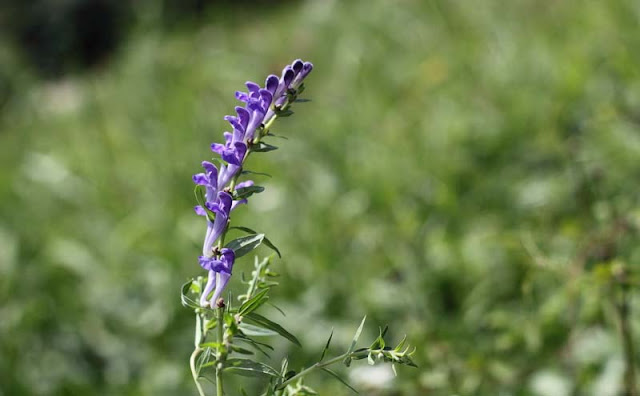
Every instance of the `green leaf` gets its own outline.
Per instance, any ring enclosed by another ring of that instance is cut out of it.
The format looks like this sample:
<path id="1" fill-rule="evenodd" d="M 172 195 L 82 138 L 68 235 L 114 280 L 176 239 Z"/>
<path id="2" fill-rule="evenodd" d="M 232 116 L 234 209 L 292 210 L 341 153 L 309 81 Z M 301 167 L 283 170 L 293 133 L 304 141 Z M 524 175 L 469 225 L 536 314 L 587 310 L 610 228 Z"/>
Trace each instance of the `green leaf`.
<path id="1" fill-rule="evenodd" d="M 282 258 L 281 254 L 278 248 L 265 236 L 263 239 L 263 243 L 268 247 L 275 251 L 279 258 Z M 229 228 L 230 229 L 237 229 L 246 232 L 250 234 L 258 234 L 258 232 L 252 229 L 247 227 L 238 226 L 234 226 Z"/>
<path id="2" fill-rule="evenodd" d="M 250 170 L 244 170 L 240 173 L 245 174 L 252 174 L 256 175 L 265 176 L 271 178 L 272 176 L 272 175 L 265 173 L 252 171 Z"/>
<path id="3" fill-rule="evenodd" d="M 313 100 L 309 99 L 297 99 L 293 102 L 300 103 L 310 102 Z"/>
<path id="4" fill-rule="evenodd" d="M 240 316 L 244 316 L 249 313 L 253 312 L 267 301 L 269 297 L 267 295 L 268 289 L 265 289 L 255 295 L 255 296 L 243 303 L 239 309 L 238 313 Z"/>
<path id="5" fill-rule="evenodd" d="M 264 234 L 254 234 L 235 239 L 226 244 L 225 248 L 226 247 L 234 250 L 235 255 L 236 259 L 245 255 L 251 251 L 257 248 L 263 242 L 264 238 Z"/>
<path id="6" fill-rule="evenodd" d="M 283 337 L 300 347 L 301 345 L 297 338 L 282 327 L 278 324 L 254 312 L 247 314 L 246 318 L 257 325 L 276 332 Z"/>
<path id="7" fill-rule="evenodd" d="M 322 353 L 321 357 L 319 361 L 320 363 L 324 358 L 329 348 L 332 338 L 334 331 L 334 330 L 332 327 L 331 333 L 322 352 Z"/>
<path id="8" fill-rule="evenodd" d="M 280 308 L 274 304 L 268 302 L 267 304 L 275 309 L 285 317 L 286 317 L 286 313 Z M 275 284 L 274 286 L 278 284 L 277 282 L 270 282 Z"/>
<path id="9" fill-rule="evenodd" d="M 245 336 L 274 336 L 279 334 L 275 331 L 274 331 L 261 327 L 246 323 L 240 323 L 239 328 Z"/>
<path id="10" fill-rule="evenodd" d="M 405 344 L 407 339 L 407 337 L 405 334 L 403 338 L 399 343 L 394 349 L 394 350 L 398 352 L 401 351 Z"/>
<path id="11" fill-rule="evenodd" d="M 384 349 L 386 345 L 384 338 L 388 330 L 388 326 L 385 326 L 384 331 L 381 327 L 380 330 L 379 335 L 374 341 L 369 348 L 371 350 L 377 350 Z"/>
<path id="12" fill-rule="evenodd" d="M 244 199 L 249 197 L 254 194 L 263 192 L 265 188 L 261 186 L 254 185 L 252 186 L 244 187 L 236 189 L 233 197 L 234 199 L 235 200 Z"/>
<path id="13" fill-rule="evenodd" d="M 348 354 L 354 351 L 355 347 L 363 329 L 366 320 L 366 316 L 364 316 L 354 336 L 351 344 L 347 352 Z"/>
<path id="14" fill-rule="evenodd" d="M 211 366 L 215 364 L 215 361 L 210 361 L 210 358 L 214 357 L 213 354 L 212 349 L 207 349 L 203 352 L 205 353 L 200 354 L 196 363 L 197 371 L 200 375 L 200 371 L 204 368 Z"/>
<path id="15" fill-rule="evenodd" d="M 251 151 L 256 152 L 267 152 L 276 150 L 279 148 L 276 146 L 274 146 L 264 142 L 260 141 L 257 145 L 252 146 Z"/>
<path id="16" fill-rule="evenodd" d="M 279 375 L 277 371 L 266 364 L 247 359 L 239 358 L 226 359 L 224 371 L 233 374 L 252 377 L 257 376 L 267 376 L 278 377 Z"/>
<path id="17" fill-rule="evenodd" d="M 254 353 L 253 351 L 240 347 L 236 345 L 231 345 L 230 347 L 232 351 L 240 354 L 249 355 L 253 355 Z"/>
<path id="18" fill-rule="evenodd" d="M 277 110 L 277 108 L 275 112 L 278 117 L 288 117 L 294 114 L 294 112 L 293 111 L 289 109 L 285 110 Z"/>
<path id="19" fill-rule="evenodd" d="M 272 134 L 274 133 L 269 132 L 266 136 L 274 137 L 286 140 L 288 140 L 288 137 L 280 135 Z"/>
<path id="20" fill-rule="evenodd" d="M 352 391 L 357 394 L 359 394 L 359 392 L 348 383 L 336 373 L 330 369 L 323 366 L 322 370 L 334 377 L 336 379 Z"/>
<path id="21" fill-rule="evenodd" d="M 365 315 L 362 321 L 355 334 L 351 344 L 347 352 L 347 355 L 351 354 L 354 350 L 358 340 L 361 334 L 364 324 L 366 320 L 366 316 Z M 351 363 L 352 357 L 348 356 L 343 361 L 346 366 L 349 367 Z"/>
<path id="22" fill-rule="evenodd" d="M 274 350 L 274 348 L 268 344 L 257 341 L 250 338 L 243 334 L 236 334 L 235 339 L 242 342 L 246 343 L 254 348 L 263 354 L 270 359 L 270 355 L 262 348 L 270 349 L 268 350 L 272 351 Z"/>
<path id="23" fill-rule="evenodd" d="M 181 292 L 181 301 L 183 306 L 194 309 L 201 308 L 199 302 L 193 299 L 190 295 L 195 291 L 194 288 L 198 285 L 194 285 L 194 281 L 192 280 L 182 285 Z"/>

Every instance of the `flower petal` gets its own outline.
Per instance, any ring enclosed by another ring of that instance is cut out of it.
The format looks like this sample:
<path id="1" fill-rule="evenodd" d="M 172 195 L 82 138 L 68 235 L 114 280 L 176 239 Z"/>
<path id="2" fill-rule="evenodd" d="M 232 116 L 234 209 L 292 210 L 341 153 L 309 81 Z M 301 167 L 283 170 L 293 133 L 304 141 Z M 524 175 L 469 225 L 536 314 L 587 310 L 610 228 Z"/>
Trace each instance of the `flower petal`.
<path id="1" fill-rule="evenodd" d="M 273 95 L 278 87 L 279 83 L 279 78 L 275 75 L 269 75 L 266 80 L 265 83 L 265 88 Z"/>
<path id="2" fill-rule="evenodd" d="M 245 108 L 238 106 L 235 109 L 239 120 L 244 129 L 246 129 L 246 127 L 250 118 L 250 114 L 249 113 Z"/>
<path id="3" fill-rule="evenodd" d="M 303 68 L 304 62 L 300 59 L 296 59 L 292 64 L 291 66 L 296 76 Z"/>
<path id="4" fill-rule="evenodd" d="M 247 81 L 245 84 L 247 87 L 250 93 L 254 92 L 259 90 L 260 88 L 259 84 L 255 83 L 256 82 Z"/>
<path id="5" fill-rule="evenodd" d="M 216 308 L 216 303 L 219 298 L 224 290 L 231 276 L 232 275 L 225 272 L 221 272 L 217 274 L 216 281 L 216 286 L 215 291 L 210 301 L 210 305 L 212 308 Z"/>
<path id="6" fill-rule="evenodd" d="M 198 185 L 203 185 L 205 186 L 209 184 L 209 178 L 203 173 L 199 173 L 192 176 L 192 178 L 193 182 Z"/>
<path id="7" fill-rule="evenodd" d="M 248 202 L 247 198 L 239 200 L 234 200 L 232 204 L 231 210 L 233 211 L 238 205 L 243 204 L 247 204 Z"/>
<path id="8" fill-rule="evenodd" d="M 254 185 L 254 181 L 250 180 L 248 180 L 237 184 L 235 188 L 236 190 L 240 188 L 244 188 L 246 187 L 253 186 Z"/>
<path id="9" fill-rule="evenodd" d="M 212 143 L 211 146 L 211 150 L 216 153 L 222 155 L 223 152 L 226 146 L 218 143 Z"/>
<path id="10" fill-rule="evenodd" d="M 209 271 L 208 275 L 208 279 L 206 284 L 202 292 L 200 300 L 200 304 L 203 308 L 204 307 L 208 304 L 207 297 L 213 290 L 215 288 L 216 274 L 214 271 Z"/>

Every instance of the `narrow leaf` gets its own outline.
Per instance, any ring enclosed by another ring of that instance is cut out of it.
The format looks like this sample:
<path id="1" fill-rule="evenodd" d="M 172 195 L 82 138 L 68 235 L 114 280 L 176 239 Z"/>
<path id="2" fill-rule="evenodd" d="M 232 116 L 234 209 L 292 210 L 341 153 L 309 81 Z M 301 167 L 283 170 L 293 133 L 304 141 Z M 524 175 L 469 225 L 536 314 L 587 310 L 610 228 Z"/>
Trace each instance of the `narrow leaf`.
<path id="1" fill-rule="evenodd" d="M 246 318 L 257 325 L 276 332 L 283 337 L 287 339 L 293 343 L 301 347 L 301 345 L 297 338 L 282 327 L 278 324 L 254 312 L 247 314 Z"/>
<path id="2" fill-rule="evenodd" d="M 234 250 L 235 256 L 236 259 L 243 256 L 256 248 L 263 242 L 264 238 L 264 234 L 254 234 L 243 237 L 238 238 L 229 242 L 225 247 L 229 248 Z"/>
<path id="3" fill-rule="evenodd" d="M 294 113 L 292 110 L 288 109 L 286 110 L 276 110 L 276 115 L 279 117 L 288 117 L 294 114 Z"/>
<path id="4" fill-rule="evenodd" d="M 201 308 L 199 303 L 191 297 L 193 281 L 192 280 L 182 285 L 181 291 L 181 301 L 183 306 L 194 309 Z"/>
<path id="5" fill-rule="evenodd" d="M 274 349 L 270 345 L 256 341 L 244 335 L 238 334 L 235 338 L 239 340 L 246 343 L 257 350 L 263 354 L 268 358 L 270 358 L 270 356 L 263 348 L 269 349 L 269 350 L 273 351 Z"/>
<path id="6" fill-rule="evenodd" d="M 272 303 L 267 302 L 268 305 L 274 308 L 285 317 L 286 317 L 286 313 L 280 308 L 279 307 Z M 277 282 L 271 282 L 273 283 L 278 284 Z"/>
<path id="7" fill-rule="evenodd" d="M 250 299 L 243 303 L 239 309 L 238 313 L 240 316 L 244 316 L 249 313 L 253 312 L 263 304 L 265 303 L 268 298 L 267 293 L 269 289 L 265 289 L 260 292 Z"/>
<path id="8" fill-rule="evenodd" d="M 251 150 L 254 152 L 266 152 L 273 151 L 278 149 L 278 147 L 269 144 L 261 141 L 257 145 L 253 146 L 252 146 Z"/>
<path id="9" fill-rule="evenodd" d="M 258 172 L 248 170 L 244 170 L 240 173 L 245 174 L 252 174 L 256 175 L 265 176 L 270 178 L 273 176 L 271 175 L 266 173 Z"/>
<path id="10" fill-rule="evenodd" d="M 231 345 L 231 349 L 232 351 L 240 354 L 249 355 L 253 355 L 254 353 L 253 351 L 240 347 L 236 345 Z"/>
<path id="11" fill-rule="evenodd" d="M 366 320 L 366 315 L 361 322 L 355 334 L 351 344 L 347 352 L 347 354 L 349 354 L 354 351 L 355 347 L 363 329 L 364 324 Z"/>
<path id="12" fill-rule="evenodd" d="M 331 333 L 322 352 L 322 353 L 321 357 L 319 361 L 320 363 L 324 358 L 329 348 L 332 338 L 334 331 L 334 330 L 332 327 Z"/>
<path id="13" fill-rule="evenodd" d="M 239 327 L 242 333 L 248 336 L 274 336 L 279 334 L 274 331 L 261 327 L 246 323 L 240 323 Z"/>
<path id="14" fill-rule="evenodd" d="M 265 188 L 261 186 L 253 185 L 254 186 L 243 187 L 236 189 L 234 195 L 234 200 L 238 200 L 247 198 L 254 194 L 264 192 Z"/>
<path id="15" fill-rule="evenodd" d="M 343 379 L 336 373 L 330 369 L 323 366 L 322 370 L 329 374 L 339 381 L 348 388 L 352 391 L 357 394 L 359 394 L 359 392 Z"/>
<path id="16" fill-rule="evenodd" d="M 268 247 L 270 248 L 276 252 L 279 258 L 282 258 L 281 254 L 278 248 L 265 236 L 263 239 L 263 243 Z M 230 229 L 237 229 L 246 232 L 250 234 L 258 234 L 258 232 L 250 228 L 241 226 L 234 226 L 229 228 Z"/>
<path id="17" fill-rule="evenodd" d="M 288 140 L 288 137 L 280 135 L 276 135 L 270 132 L 265 136 L 267 136 L 279 138 L 286 140 Z"/>
<path id="18" fill-rule="evenodd" d="M 226 359 L 224 371 L 234 374 L 245 376 L 266 376 L 279 377 L 278 373 L 276 370 L 265 364 L 248 359 L 236 358 Z"/>

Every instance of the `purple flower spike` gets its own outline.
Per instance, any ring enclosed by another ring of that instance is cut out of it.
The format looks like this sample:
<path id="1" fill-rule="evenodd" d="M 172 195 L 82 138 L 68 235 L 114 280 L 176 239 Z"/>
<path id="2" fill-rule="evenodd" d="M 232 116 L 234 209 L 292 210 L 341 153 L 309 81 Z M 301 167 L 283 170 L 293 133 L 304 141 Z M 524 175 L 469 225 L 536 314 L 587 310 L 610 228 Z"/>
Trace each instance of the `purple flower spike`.
<path id="1" fill-rule="evenodd" d="M 290 98 L 295 98 L 303 81 L 313 68 L 311 63 L 297 59 L 284 68 L 280 77 L 273 75 L 268 76 L 263 87 L 251 81 L 246 82 L 247 92 L 236 92 L 236 98 L 245 104 L 235 108 L 236 114 L 223 117 L 232 127 L 232 132 L 224 132 L 224 143 L 212 143 L 211 150 L 218 154 L 224 162 L 217 167 L 209 162 L 202 162 L 204 172 L 193 175 L 193 182 L 206 188 L 204 205 L 194 207 L 196 214 L 203 216 L 207 219 L 207 227 L 199 263 L 209 274 L 200 299 L 200 305 L 215 307 L 216 301 L 222 294 L 230 278 L 235 258 L 235 251 L 225 248 L 219 250 L 213 246 L 221 237 L 229 225 L 230 213 L 239 205 L 248 203 L 246 198 L 234 200 L 230 192 L 230 184 L 242 169 L 249 147 L 253 142 L 254 137 L 263 127 L 269 126 L 275 115 Z M 252 186 L 254 181 L 246 181 L 235 184 L 235 190 Z"/>

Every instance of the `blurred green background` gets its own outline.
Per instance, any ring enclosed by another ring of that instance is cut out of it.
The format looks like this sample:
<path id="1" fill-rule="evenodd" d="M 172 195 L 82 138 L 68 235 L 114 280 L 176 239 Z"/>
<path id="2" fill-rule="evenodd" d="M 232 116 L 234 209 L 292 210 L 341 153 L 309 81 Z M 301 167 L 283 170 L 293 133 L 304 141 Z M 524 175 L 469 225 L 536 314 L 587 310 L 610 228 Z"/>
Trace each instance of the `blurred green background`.
<path id="1" fill-rule="evenodd" d="M 153 1 L 7 0 L 0 9 L 0 395 L 195 395 L 187 363 L 193 346 L 193 314 L 179 303 L 180 284 L 202 272 L 197 263 L 205 224 L 193 212 L 193 175 L 227 126 L 222 117 L 233 112 L 234 94 L 247 79 L 260 82 L 297 57 L 316 64 L 303 96 L 313 101 L 297 105 L 295 116 L 278 122 L 274 131 L 290 139 L 274 142 L 281 150 L 251 158 L 250 168 L 275 177 L 258 181 L 268 189 L 235 214 L 234 222 L 266 232 L 284 254 L 275 266 L 282 282 L 271 297 L 288 315 L 281 322 L 302 340 L 304 351 L 279 340 L 272 364 L 289 354 L 295 367 L 310 365 L 334 326 L 334 353 L 346 347 L 363 314 L 369 314 L 363 343 L 375 338 L 379 325 L 389 324 L 393 341 L 408 333 L 419 369 L 401 367 L 395 380 L 386 366 L 370 368 L 364 361 L 341 373 L 366 395 L 623 395 L 625 367 L 638 361 L 622 347 L 621 329 L 629 329 L 634 341 L 640 341 L 638 288 L 640 189 L 640 2 L 630 0 L 590 2 L 564 1 L 318 1 L 259 2 Z M 349 394 L 341 384 L 319 374 L 309 381 L 322 394 Z M 236 264 L 232 291 L 240 291 L 239 275 L 252 265 L 248 257 Z M 232 396 L 241 382 L 250 390 L 255 382 L 242 380 L 227 387 Z"/>

